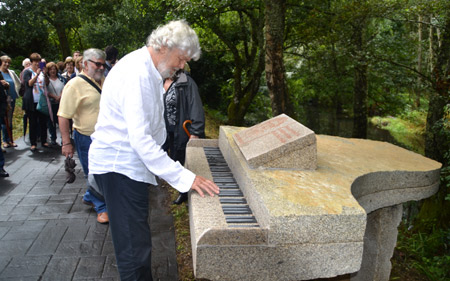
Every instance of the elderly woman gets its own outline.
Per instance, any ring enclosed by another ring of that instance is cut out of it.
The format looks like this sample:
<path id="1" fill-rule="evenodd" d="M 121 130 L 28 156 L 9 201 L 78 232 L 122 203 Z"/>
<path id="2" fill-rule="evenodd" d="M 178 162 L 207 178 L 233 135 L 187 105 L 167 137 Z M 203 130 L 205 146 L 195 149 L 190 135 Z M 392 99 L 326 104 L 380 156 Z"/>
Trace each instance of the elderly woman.
<path id="1" fill-rule="evenodd" d="M 20 74 L 20 81 L 23 81 L 23 75 L 24 71 L 28 69 L 29 67 L 30 69 L 31 63 L 31 62 L 29 58 L 25 58 L 22 63 L 23 69 Z"/>
<path id="2" fill-rule="evenodd" d="M 75 69 L 75 62 L 71 57 L 67 57 L 69 58 L 66 58 L 65 63 L 64 61 L 66 71 L 62 74 L 62 78 L 63 77 L 68 81 L 72 78 L 76 76 Z"/>
<path id="3" fill-rule="evenodd" d="M 5 112 L 6 114 L 7 102 L 7 95 L 6 93 L 9 86 L 9 84 L 4 80 L 1 71 L 0 73 L 0 123 L 4 118 Z M 3 151 L 0 147 L 0 177 L 8 177 L 9 175 L 4 169 L 5 159 L 3 153 Z M 2 61 L 0 59 L 0 66 L 2 65 Z"/>
<path id="4" fill-rule="evenodd" d="M 76 75 L 77 75 L 82 72 L 83 68 L 83 56 L 79 56 L 75 58 L 74 59 L 75 65 L 75 69 Z"/>
<path id="5" fill-rule="evenodd" d="M 57 65 L 53 62 L 49 62 L 46 66 L 48 76 L 45 76 L 48 93 L 49 99 L 51 103 L 52 110 L 53 116 L 53 121 L 49 117 L 48 126 L 52 145 L 57 145 L 56 141 L 57 137 L 56 132 L 56 124 L 58 121 L 57 113 L 59 108 L 59 103 L 61 98 L 61 94 L 64 87 L 67 81 L 67 80 L 58 73 L 58 69 Z"/>
<path id="6" fill-rule="evenodd" d="M 40 138 L 42 147 L 49 147 L 47 140 L 47 116 L 37 110 L 37 106 L 41 94 L 44 94 L 45 90 L 45 80 L 43 72 L 39 67 L 39 63 L 41 60 L 41 56 L 37 53 L 30 54 L 31 67 L 25 71 L 23 77 L 25 85 L 25 92 L 23 98 L 23 102 L 22 109 L 25 110 L 29 120 L 29 133 L 31 146 L 30 149 L 34 153 L 37 149 L 37 132 L 40 131 Z"/>
<path id="7" fill-rule="evenodd" d="M 8 96 L 7 97 L 8 110 L 6 115 L 7 123 L 2 125 L 3 143 L 3 148 L 13 147 L 17 147 L 12 137 L 12 128 L 13 124 L 12 119 L 17 97 L 20 89 L 20 79 L 14 71 L 9 69 L 11 62 L 11 58 L 6 55 L 0 57 L 2 63 L 0 67 L 1 72 L 5 81 L 9 83 L 9 88 L 7 92 Z"/>

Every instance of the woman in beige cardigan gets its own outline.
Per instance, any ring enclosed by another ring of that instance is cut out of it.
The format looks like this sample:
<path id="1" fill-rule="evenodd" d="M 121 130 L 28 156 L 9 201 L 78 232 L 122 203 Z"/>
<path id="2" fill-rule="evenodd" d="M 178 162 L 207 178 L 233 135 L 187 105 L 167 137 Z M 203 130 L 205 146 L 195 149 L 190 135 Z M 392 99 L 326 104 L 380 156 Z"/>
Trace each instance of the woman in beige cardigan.
<path id="1" fill-rule="evenodd" d="M 0 70 L 4 78 L 9 84 L 10 86 L 7 92 L 8 96 L 7 97 L 8 110 L 6 116 L 8 124 L 2 124 L 3 144 L 3 148 L 14 147 L 18 147 L 14 142 L 12 134 L 13 128 L 12 129 L 13 124 L 12 120 L 15 107 L 16 100 L 21 86 L 19 77 L 17 75 L 14 71 L 9 69 L 11 62 L 11 58 L 6 55 L 0 57 L 0 59 L 2 62 Z"/>

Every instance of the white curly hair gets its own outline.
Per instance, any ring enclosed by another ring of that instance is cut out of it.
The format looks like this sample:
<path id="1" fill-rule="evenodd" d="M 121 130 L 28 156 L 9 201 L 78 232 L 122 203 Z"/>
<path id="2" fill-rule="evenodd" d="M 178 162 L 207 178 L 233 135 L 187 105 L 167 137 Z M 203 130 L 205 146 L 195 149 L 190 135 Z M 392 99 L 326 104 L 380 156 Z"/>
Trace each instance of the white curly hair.
<path id="1" fill-rule="evenodd" d="M 201 54 L 201 50 L 199 41 L 198 37 L 196 33 L 188 24 L 185 20 L 179 20 L 175 21 L 171 21 L 165 25 L 159 27 L 153 31 L 147 39 L 146 47 L 151 47 L 158 52 L 162 47 L 166 47 L 170 50 L 176 48 L 186 53 L 186 57 L 187 56 L 195 61 L 199 59 Z"/>

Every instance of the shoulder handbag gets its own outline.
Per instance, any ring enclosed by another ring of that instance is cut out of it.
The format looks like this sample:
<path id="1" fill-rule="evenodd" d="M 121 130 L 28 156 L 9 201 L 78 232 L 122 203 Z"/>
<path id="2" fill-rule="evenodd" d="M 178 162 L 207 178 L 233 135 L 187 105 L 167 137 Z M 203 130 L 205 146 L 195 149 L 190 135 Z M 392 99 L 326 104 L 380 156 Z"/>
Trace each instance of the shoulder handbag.
<path id="1" fill-rule="evenodd" d="M 44 85 L 44 89 L 43 93 L 40 89 L 40 94 L 38 103 L 36 109 L 38 111 L 43 114 L 47 116 L 51 116 L 50 117 L 53 123 L 53 117 L 52 108 L 48 105 L 50 105 L 50 101 L 49 101 L 47 88 L 45 84 Z"/>
<path id="2" fill-rule="evenodd" d="M 91 80 L 84 75 L 80 74 L 77 76 L 79 77 L 86 81 L 87 82 L 96 89 L 99 93 L 100 95 L 101 93 L 101 89 Z"/>
<path id="3" fill-rule="evenodd" d="M 47 98 L 45 94 L 43 93 L 41 93 L 39 99 L 36 110 L 37 109 L 40 112 L 48 116 L 49 116 L 49 110 Z"/>

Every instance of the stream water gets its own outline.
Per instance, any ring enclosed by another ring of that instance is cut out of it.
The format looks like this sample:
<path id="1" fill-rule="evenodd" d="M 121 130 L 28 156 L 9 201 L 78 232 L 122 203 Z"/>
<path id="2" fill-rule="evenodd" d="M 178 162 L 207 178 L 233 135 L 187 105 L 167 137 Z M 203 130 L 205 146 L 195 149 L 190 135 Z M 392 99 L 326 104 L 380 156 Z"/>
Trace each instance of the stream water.
<path id="1" fill-rule="evenodd" d="M 299 122 L 312 130 L 317 134 L 323 134 L 350 138 L 352 137 L 353 119 L 345 116 L 338 116 L 333 112 L 312 106 L 306 107 L 301 108 L 299 116 Z M 388 142 L 409 149 L 411 149 L 404 144 L 399 142 L 392 136 L 388 130 L 385 130 L 378 127 L 369 122 L 367 132 L 367 139 Z M 414 146 L 422 146 L 424 142 L 418 141 Z M 412 150 L 418 151 L 423 150 L 423 147 L 416 147 Z"/>

